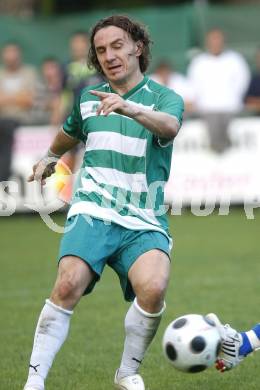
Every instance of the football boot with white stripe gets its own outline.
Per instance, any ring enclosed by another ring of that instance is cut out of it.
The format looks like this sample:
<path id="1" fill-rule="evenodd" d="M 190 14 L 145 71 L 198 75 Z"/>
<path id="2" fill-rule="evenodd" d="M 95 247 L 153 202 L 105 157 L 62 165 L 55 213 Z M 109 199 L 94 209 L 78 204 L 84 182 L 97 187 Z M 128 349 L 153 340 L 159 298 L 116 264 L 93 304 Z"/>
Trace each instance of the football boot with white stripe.
<path id="1" fill-rule="evenodd" d="M 246 356 L 238 354 L 243 341 L 241 334 L 240 334 L 228 324 L 223 325 L 220 321 L 218 317 L 213 312 L 205 316 L 215 323 L 219 331 L 222 341 L 220 353 L 217 359 L 216 364 L 216 369 L 220 371 L 220 372 L 224 372 L 230 370 L 238 365 Z"/>

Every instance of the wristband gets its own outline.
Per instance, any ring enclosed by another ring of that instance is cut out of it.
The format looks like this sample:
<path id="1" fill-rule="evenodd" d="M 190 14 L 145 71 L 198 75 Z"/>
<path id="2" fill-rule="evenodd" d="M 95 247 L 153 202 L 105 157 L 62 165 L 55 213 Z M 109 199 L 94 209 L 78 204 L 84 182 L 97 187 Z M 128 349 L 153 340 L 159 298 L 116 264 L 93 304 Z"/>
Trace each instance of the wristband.
<path id="1" fill-rule="evenodd" d="M 60 154 L 56 154 L 51 151 L 51 149 L 48 149 L 47 153 L 46 153 L 45 157 L 50 158 L 55 158 L 59 159 L 60 158 L 62 154 L 58 155 Z"/>

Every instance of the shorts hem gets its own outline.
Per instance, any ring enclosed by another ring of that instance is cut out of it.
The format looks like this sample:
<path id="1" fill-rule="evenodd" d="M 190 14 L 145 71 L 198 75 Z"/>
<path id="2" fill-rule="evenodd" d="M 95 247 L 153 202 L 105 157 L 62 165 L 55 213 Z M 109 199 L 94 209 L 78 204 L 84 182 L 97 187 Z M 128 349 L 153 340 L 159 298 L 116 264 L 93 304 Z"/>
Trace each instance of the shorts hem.
<path id="1" fill-rule="evenodd" d="M 101 273 L 96 270 L 88 261 L 81 256 L 77 254 L 69 253 L 68 254 L 64 254 L 60 256 L 59 255 L 58 261 L 58 265 L 62 259 L 67 256 L 71 256 L 80 258 L 83 262 L 87 264 L 90 268 L 99 278 L 101 277 Z"/>

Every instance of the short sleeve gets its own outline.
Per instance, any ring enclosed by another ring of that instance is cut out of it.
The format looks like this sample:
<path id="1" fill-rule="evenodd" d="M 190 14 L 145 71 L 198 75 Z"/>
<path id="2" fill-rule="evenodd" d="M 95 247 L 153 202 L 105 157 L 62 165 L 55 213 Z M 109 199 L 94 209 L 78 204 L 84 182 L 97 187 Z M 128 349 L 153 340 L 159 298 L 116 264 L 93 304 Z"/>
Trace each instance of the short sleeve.
<path id="1" fill-rule="evenodd" d="M 183 118 L 184 107 L 184 103 L 182 97 L 174 92 L 175 91 L 168 90 L 160 95 L 156 109 L 158 111 L 164 112 L 175 117 L 178 120 L 179 124 L 179 128 L 181 127 Z M 158 138 L 157 137 L 157 141 L 160 147 L 166 147 L 172 144 L 173 140 Z"/>
<path id="2" fill-rule="evenodd" d="M 182 97 L 174 92 L 174 91 L 167 90 L 167 91 L 161 94 L 156 108 L 158 112 L 159 111 L 164 112 L 177 118 L 181 127 L 183 117 L 184 107 L 184 103 Z"/>
<path id="3" fill-rule="evenodd" d="M 81 141 L 85 142 L 86 138 L 83 133 L 82 128 L 82 119 L 80 111 L 79 97 L 75 101 L 73 108 L 70 114 L 63 125 L 63 129 L 66 134 L 70 137 L 75 138 Z"/>

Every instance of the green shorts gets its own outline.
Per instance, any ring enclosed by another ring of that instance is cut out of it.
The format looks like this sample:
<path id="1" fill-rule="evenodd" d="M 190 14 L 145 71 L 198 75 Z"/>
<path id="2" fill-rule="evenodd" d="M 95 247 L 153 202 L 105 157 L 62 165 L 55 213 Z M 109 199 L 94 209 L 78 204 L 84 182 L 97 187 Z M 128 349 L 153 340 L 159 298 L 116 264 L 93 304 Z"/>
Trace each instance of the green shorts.
<path id="1" fill-rule="evenodd" d="M 125 300 L 130 301 L 134 299 L 135 295 L 128 277 L 128 272 L 131 266 L 139 256 L 148 251 L 154 249 L 160 249 L 170 257 L 169 239 L 163 234 L 157 231 L 137 230 L 130 230 L 114 223 L 106 224 L 104 221 L 84 215 L 77 215 L 68 219 L 66 225 L 66 230 L 61 241 L 59 256 L 59 261 L 65 256 L 71 255 L 79 257 L 89 265 L 94 272 L 95 276 L 92 282 L 87 288 L 84 294 L 88 294 L 92 291 L 96 283 L 100 278 L 105 266 L 108 265 L 116 272 L 119 277 Z"/>

